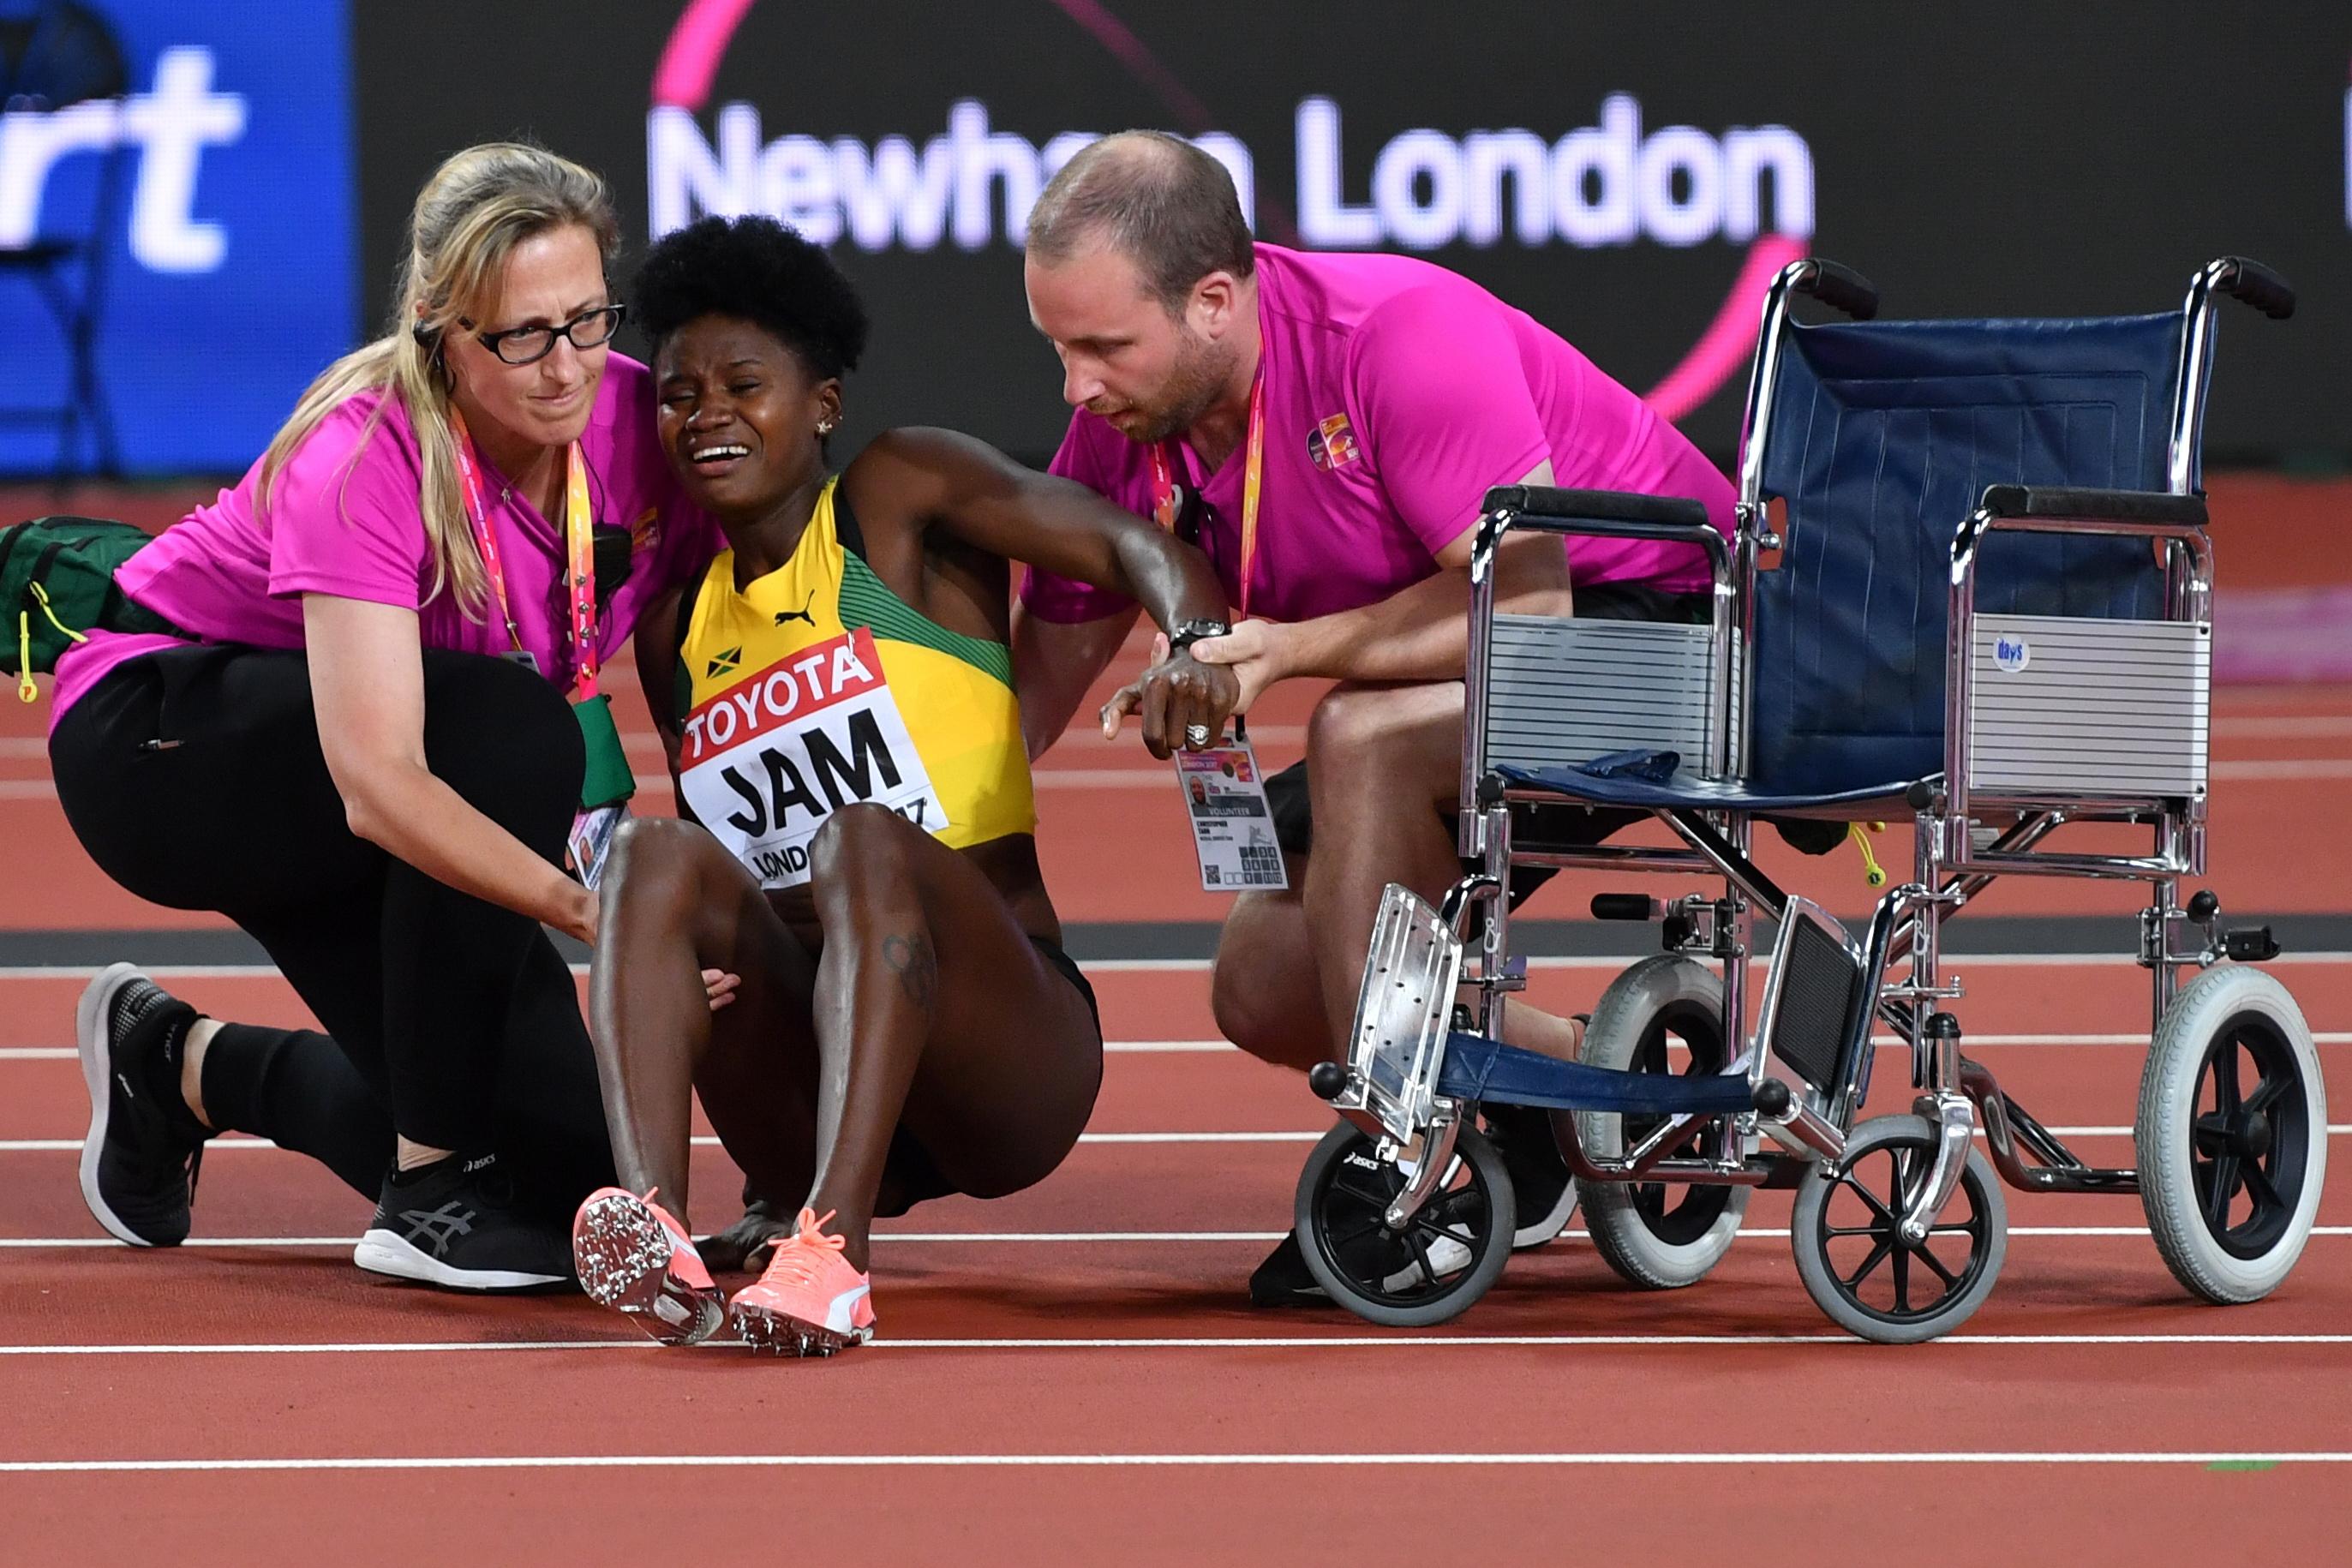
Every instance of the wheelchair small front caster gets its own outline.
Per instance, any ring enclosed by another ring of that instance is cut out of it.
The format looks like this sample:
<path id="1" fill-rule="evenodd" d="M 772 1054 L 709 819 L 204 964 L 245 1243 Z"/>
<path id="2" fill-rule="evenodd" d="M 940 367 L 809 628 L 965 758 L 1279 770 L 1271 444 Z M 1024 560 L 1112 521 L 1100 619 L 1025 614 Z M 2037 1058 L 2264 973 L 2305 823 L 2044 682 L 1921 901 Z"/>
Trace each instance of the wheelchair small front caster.
<path id="1" fill-rule="evenodd" d="M 1330 1298 L 1369 1321 L 1394 1327 L 1423 1327 L 1448 1321 L 1477 1302 L 1499 1275 L 1510 1252 L 1515 1208 L 1509 1176 L 1493 1145 L 1473 1128 L 1460 1130 L 1445 1176 L 1403 1232 L 1390 1230 L 1383 1218 L 1389 1205 L 1406 1185 L 1407 1175 L 1394 1163 L 1380 1160 L 1376 1141 L 1350 1122 L 1341 1121 L 1319 1141 L 1301 1173 L 1294 1202 L 1295 1233 L 1310 1272 Z"/>
<path id="2" fill-rule="evenodd" d="M 1929 1180 L 1937 1146 L 1937 1131 L 1924 1117 L 1901 1115 L 1870 1119 L 1855 1128 L 1843 1163 L 1809 1165 L 1798 1189 L 1791 1223 L 1792 1247 L 1801 1279 L 1814 1301 L 1832 1321 L 1860 1338 L 1884 1343 L 1916 1343 L 1939 1337 L 1965 1323 L 1990 1292 L 1998 1278 L 2006 1246 L 2005 1202 L 1998 1180 L 1981 1152 L 1970 1152 L 1958 1191 L 1923 1239 L 1913 1244 L 1900 1235 L 1900 1221 L 1909 1204 Z"/>

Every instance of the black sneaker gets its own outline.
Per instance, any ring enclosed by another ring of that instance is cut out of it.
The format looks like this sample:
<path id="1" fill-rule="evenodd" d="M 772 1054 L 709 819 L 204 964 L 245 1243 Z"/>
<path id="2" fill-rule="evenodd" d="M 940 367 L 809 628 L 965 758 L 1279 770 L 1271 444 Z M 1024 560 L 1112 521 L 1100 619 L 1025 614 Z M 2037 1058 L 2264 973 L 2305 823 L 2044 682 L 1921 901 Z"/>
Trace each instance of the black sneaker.
<path id="1" fill-rule="evenodd" d="M 454 1289 L 479 1291 L 526 1290 L 567 1284 L 573 1280 L 570 1238 L 562 1230 L 518 1212 L 514 1184 L 492 1154 L 450 1156 L 414 1171 L 387 1173 L 373 1223 L 355 1247 L 353 1261 L 362 1269 Z"/>
<path id="2" fill-rule="evenodd" d="M 1295 1232 L 1285 1236 L 1274 1251 L 1255 1270 L 1248 1282 L 1251 1305 L 1260 1308 L 1287 1306 L 1328 1306 L 1331 1300 L 1308 1269 Z"/>
<path id="3" fill-rule="evenodd" d="M 1546 1245 L 1563 1232 L 1574 1212 L 1577 1195 L 1572 1175 L 1553 1135 L 1549 1111 L 1541 1108 L 1495 1104 L 1481 1107 L 1487 1131 L 1510 1175 L 1515 1196 L 1516 1224 L 1511 1246 L 1516 1250 Z"/>
<path id="4" fill-rule="evenodd" d="M 109 966 L 87 986 L 77 1007 L 79 1053 L 91 1104 L 91 1118 L 79 1164 L 81 1191 L 92 1214 L 110 1235 L 134 1247 L 178 1246 L 190 1232 L 192 1202 L 207 1131 L 188 1110 L 180 1093 L 180 1052 L 196 1009 L 163 992 L 133 965 Z"/>
<path id="5" fill-rule="evenodd" d="M 1330 1298 L 1309 1269 L 1294 1231 L 1257 1267 L 1248 1284 L 1253 1307 L 1330 1306 Z M 1402 1246 L 1375 1234 L 1342 1248 L 1342 1263 L 1352 1278 L 1362 1278 L 1381 1268 L 1394 1268 L 1382 1282 L 1382 1288 L 1391 1291 L 1407 1289 L 1425 1278 L 1419 1265 L 1402 1255 Z M 1468 1261 L 1470 1254 L 1465 1244 L 1442 1237 L 1429 1247 L 1432 1264 L 1441 1273 L 1449 1272 Z"/>

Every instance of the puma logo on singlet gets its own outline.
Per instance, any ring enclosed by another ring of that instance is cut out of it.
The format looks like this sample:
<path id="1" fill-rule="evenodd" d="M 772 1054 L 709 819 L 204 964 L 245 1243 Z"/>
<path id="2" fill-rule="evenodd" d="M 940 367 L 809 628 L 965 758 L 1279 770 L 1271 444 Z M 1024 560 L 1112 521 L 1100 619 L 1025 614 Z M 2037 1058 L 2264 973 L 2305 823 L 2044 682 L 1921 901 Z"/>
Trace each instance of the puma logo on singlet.
<path id="1" fill-rule="evenodd" d="M 814 629 L 813 604 L 817 592 L 812 588 L 803 610 L 799 612 L 779 612 L 774 615 L 773 624 L 780 627 L 794 620 L 807 624 Z"/>

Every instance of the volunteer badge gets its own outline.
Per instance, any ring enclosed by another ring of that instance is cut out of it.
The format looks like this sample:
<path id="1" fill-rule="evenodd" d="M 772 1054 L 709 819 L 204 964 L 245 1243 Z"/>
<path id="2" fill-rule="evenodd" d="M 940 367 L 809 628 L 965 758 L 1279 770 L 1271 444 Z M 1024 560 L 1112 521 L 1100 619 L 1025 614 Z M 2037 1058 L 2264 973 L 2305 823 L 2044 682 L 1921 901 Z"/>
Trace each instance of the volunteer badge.
<path id="1" fill-rule="evenodd" d="M 1318 469 L 1335 470 L 1358 458 L 1360 453 L 1345 413 L 1327 417 L 1310 430 L 1307 438 L 1307 447 L 1312 461 Z"/>

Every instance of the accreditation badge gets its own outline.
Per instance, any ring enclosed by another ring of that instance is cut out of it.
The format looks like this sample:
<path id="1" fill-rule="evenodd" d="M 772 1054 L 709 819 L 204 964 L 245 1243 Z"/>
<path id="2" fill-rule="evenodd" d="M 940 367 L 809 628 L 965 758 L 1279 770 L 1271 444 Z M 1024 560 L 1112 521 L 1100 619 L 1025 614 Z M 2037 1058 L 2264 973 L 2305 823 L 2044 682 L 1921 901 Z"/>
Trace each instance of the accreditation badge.
<path id="1" fill-rule="evenodd" d="M 568 837 L 570 855 L 576 875 L 585 888 L 593 891 L 598 889 L 618 826 L 629 816 L 625 805 L 611 805 L 578 813 Z"/>
<path id="2" fill-rule="evenodd" d="M 1276 836 L 1264 778 L 1244 730 L 1238 727 L 1234 740 L 1196 751 L 1179 751 L 1175 756 L 1176 773 L 1192 828 L 1203 890 L 1213 892 L 1272 891 L 1287 889 L 1286 871 Z"/>

